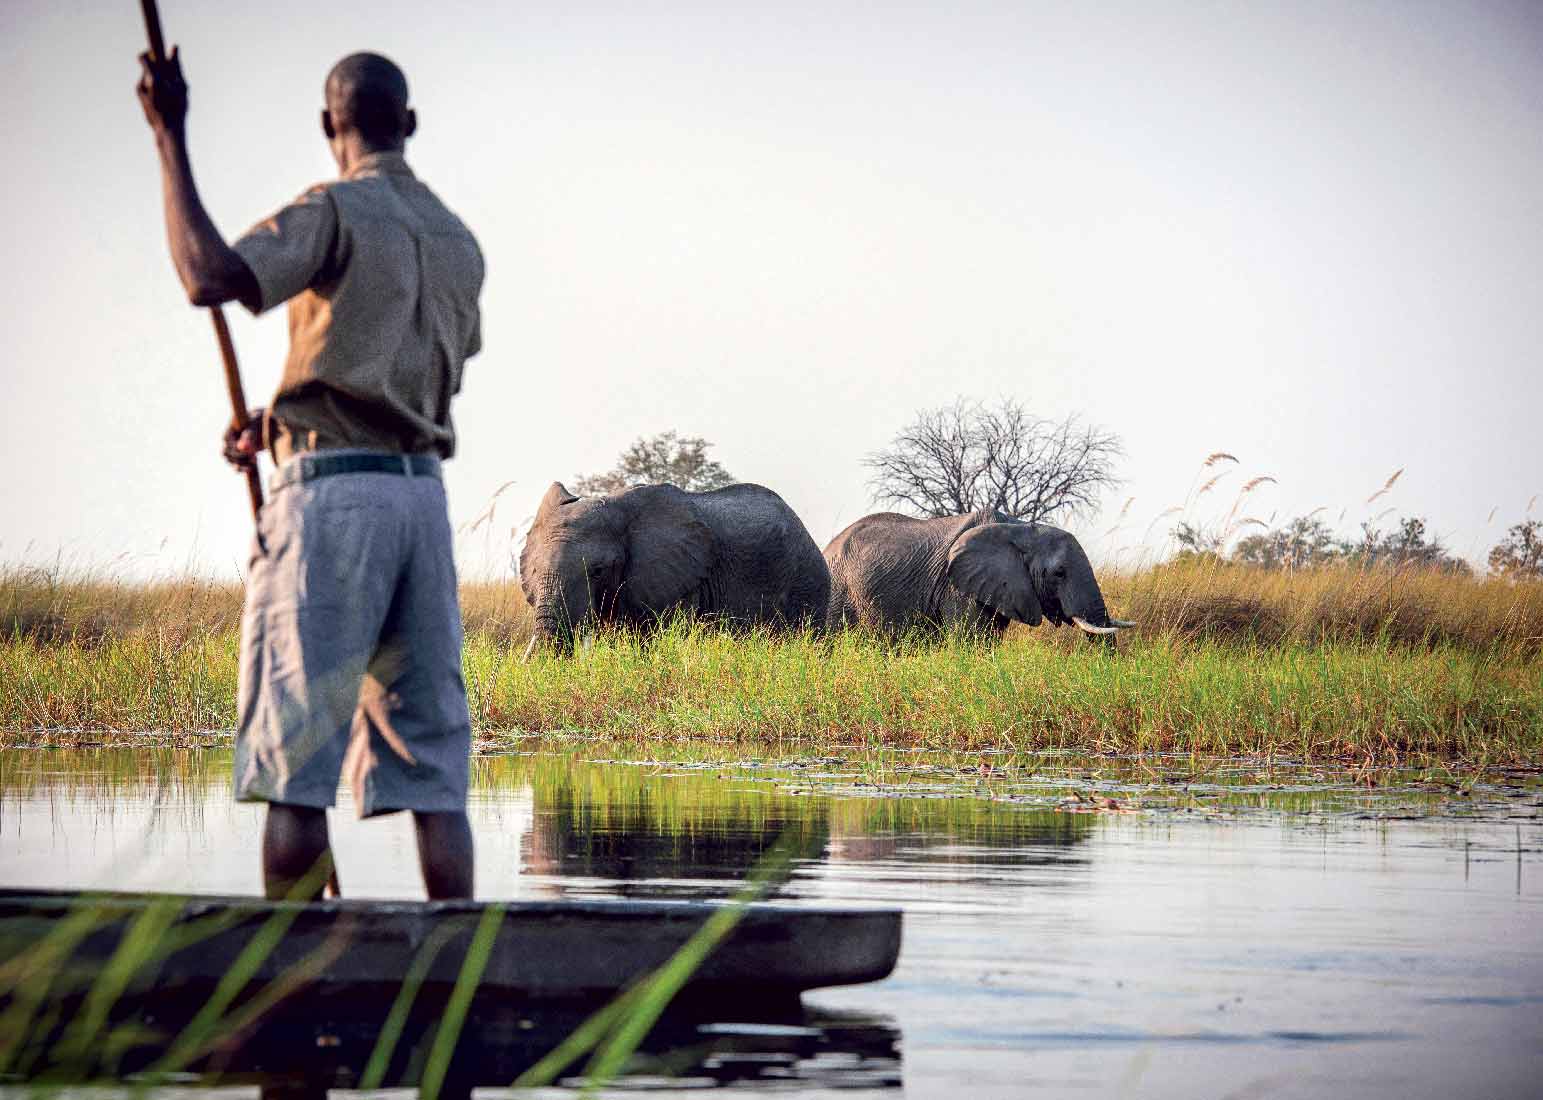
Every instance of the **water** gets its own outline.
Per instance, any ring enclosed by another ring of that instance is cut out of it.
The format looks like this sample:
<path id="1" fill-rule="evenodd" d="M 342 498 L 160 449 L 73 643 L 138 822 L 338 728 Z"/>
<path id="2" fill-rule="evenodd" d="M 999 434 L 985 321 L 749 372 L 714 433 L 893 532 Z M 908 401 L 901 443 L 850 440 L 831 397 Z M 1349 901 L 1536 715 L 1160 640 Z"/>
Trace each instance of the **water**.
<path id="1" fill-rule="evenodd" d="M 883 983 L 810 993 L 801 1026 L 747 1038 L 739 1073 L 632 1078 L 625 1087 L 670 1093 L 717 1081 L 717 1095 L 833 1091 L 952 1098 L 1109 1093 L 1158 1097 L 1536 1097 L 1543 1071 L 1543 787 L 1535 774 L 1491 775 L 1469 789 L 1438 776 L 1370 789 L 1306 768 L 1224 765 L 1191 772 L 1187 760 L 1156 766 L 1109 760 L 894 757 L 776 764 L 582 761 L 605 750 L 583 745 L 568 751 L 477 758 L 470 809 L 478 847 L 478 895 L 514 899 L 597 897 L 723 898 L 778 836 L 795 836 L 808 852 L 779 896 L 790 903 L 902 906 L 907 918 L 899 969 Z M 260 811 L 230 802 L 224 752 L 7 751 L 0 759 L 0 882 L 14 885 L 256 893 Z M 354 822 L 344 793 L 333 831 L 345 889 L 351 896 L 418 897 L 415 851 L 407 818 Z"/>

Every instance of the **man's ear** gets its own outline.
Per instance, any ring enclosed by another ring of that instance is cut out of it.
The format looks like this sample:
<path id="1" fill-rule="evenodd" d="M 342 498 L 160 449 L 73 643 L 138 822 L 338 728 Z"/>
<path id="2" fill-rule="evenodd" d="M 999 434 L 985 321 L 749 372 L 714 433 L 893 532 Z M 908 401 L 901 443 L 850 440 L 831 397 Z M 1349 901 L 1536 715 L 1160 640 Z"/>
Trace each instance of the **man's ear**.
<path id="1" fill-rule="evenodd" d="M 410 138 L 415 134 L 418 124 L 415 110 L 409 109 L 407 113 L 404 131 L 404 138 Z"/>
<path id="2" fill-rule="evenodd" d="M 330 141 L 336 137 L 336 132 L 330 111 L 324 108 L 321 112 L 321 123 L 323 132 L 326 138 Z"/>

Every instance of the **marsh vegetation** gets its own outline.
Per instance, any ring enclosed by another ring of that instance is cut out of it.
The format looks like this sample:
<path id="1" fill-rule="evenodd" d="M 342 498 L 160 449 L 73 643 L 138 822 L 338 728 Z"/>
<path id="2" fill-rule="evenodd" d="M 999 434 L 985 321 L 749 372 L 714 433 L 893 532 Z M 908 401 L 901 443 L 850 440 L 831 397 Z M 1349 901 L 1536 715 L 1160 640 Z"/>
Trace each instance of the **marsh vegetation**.
<path id="1" fill-rule="evenodd" d="M 830 637 L 737 635 L 682 618 L 647 639 L 629 632 L 603 632 L 573 657 L 519 660 L 532 628 L 529 608 L 514 581 L 464 585 L 465 671 L 475 725 L 486 743 L 521 734 L 578 731 L 627 738 L 717 738 L 780 747 L 832 745 L 1241 753 L 1392 763 L 1421 758 L 1489 762 L 1532 759 L 1543 749 L 1543 584 L 1423 570 L 1330 566 L 1309 570 L 1266 570 L 1201 558 L 1104 576 L 1104 588 L 1115 613 L 1142 623 L 1111 651 L 1070 630 L 1012 628 L 1001 645 L 964 635 L 890 642 L 850 633 Z M 240 588 L 195 579 L 139 584 L 14 569 L 0 576 L 0 727 L 9 743 L 109 738 L 141 731 L 198 734 L 234 726 Z"/>

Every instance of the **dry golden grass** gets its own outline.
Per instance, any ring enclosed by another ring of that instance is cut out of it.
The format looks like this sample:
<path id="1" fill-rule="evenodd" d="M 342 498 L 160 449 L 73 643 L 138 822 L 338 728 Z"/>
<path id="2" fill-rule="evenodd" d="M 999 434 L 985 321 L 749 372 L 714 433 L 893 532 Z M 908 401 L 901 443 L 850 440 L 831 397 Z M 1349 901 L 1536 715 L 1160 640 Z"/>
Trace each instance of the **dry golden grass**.
<path id="1" fill-rule="evenodd" d="M 1543 651 L 1543 583 L 1461 576 L 1429 570 L 1324 566 L 1304 571 L 1271 571 L 1207 559 L 1177 561 L 1134 571 L 1105 573 L 1100 580 L 1113 613 L 1140 623 L 1139 633 L 1125 638 L 1209 641 L 1263 645 L 1374 642 L 1412 648 L 1451 645 L 1498 657 L 1531 658 Z M 0 569 L 0 637 L 89 645 L 149 632 L 170 639 L 221 634 L 238 627 L 242 595 L 238 584 L 192 578 L 133 583 L 98 575 L 62 576 L 39 569 Z M 530 637 L 532 614 L 516 579 L 463 583 L 460 598 L 467 635 L 503 645 L 522 644 Z M 1071 645 L 1081 640 L 1067 632 L 1056 644 Z"/>
<path id="2" fill-rule="evenodd" d="M 238 628 L 243 594 L 239 584 L 189 577 L 143 582 L 128 582 L 95 572 L 65 574 L 40 568 L 10 567 L 0 569 L 0 635 L 49 643 L 72 641 L 85 646 L 148 631 L 186 636 L 217 633 Z"/>
<path id="3" fill-rule="evenodd" d="M 1536 656 L 1543 648 L 1543 583 L 1463 576 L 1426 569 L 1361 568 L 1345 565 L 1328 565 L 1302 571 L 1270 571 L 1208 559 L 1173 562 L 1130 573 L 1106 575 L 1101 582 L 1115 614 L 1141 622 L 1143 630 L 1181 638 L 1277 645 L 1291 643 L 1306 645 L 1364 641 L 1418 649 L 1449 644 L 1500 658 Z"/>

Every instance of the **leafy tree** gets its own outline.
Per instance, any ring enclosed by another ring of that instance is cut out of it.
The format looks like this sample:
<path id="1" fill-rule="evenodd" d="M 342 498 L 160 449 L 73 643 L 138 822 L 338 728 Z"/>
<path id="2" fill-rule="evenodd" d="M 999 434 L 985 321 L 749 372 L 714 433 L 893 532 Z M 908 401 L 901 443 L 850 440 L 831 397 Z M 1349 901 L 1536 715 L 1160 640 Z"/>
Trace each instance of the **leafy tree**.
<path id="1" fill-rule="evenodd" d="M 1488 566 L 1495 573 L 1517 579 L 1526 578 L 1543 579 L 1543 521 L 1534 519 L 1512 526 L 1508 531 L 1504 540 L 1491 549 L 1488 556 Z"/>
<path id="2" fill-rule="evenodd" d="M 1283 527 L 1247 536 L 1239 540 L 1231 555 L 1235 561 L 1263 568 L 1295 570 L 1317 566 L 1341 556 L 1341 551 L 1332 531 L 1322 520 L 1309 516 L 1298 516 Z"/>
<path id="3" fill-rule="evenodd" d="M 1472 572 L 1467 563 L 1449 552 L 1438 536 L 1428 536 L 1426 521 L 1421 517 L 1403 517 L 1395 530 L 1383 532 L 1368 522 L 1363 523 L 1359 541 L 1340 543 L 1341 551 L 1348 560 L 1362 566 L 1379 566 L 1432 568 L 1455 573 Z"/>
<path id="4" fill-rule="evenodd" d="M 606 473 L 582 476 L 575 481 L 575 490 L 582 495 L 600 495 L 613 494 L 634 486 L 656 484 L 672 484 L 686 491 L 702 491 L 726 487 L 738 481 L 720 463 L 707 457 L 707 450 L 713 445 L 701 437 L 679 437 L 674 430 L 635 440 L 620 456 L 616 468 Z"/>
<path id="5" fill-rule="evenodd" d="M 1182 521 L 1169 533 L 1180 547 L 1177 559 L 1185 561 L 1200 559 L 1220 562 L 1226 537 L 1217 531 L 1209 531 L 1197 524 Z"/>
<path id="6" fill-rule="evenodd" d="M 895 436 L 888 448 L 869 456 L 864 463 L 873 472 L 869 483 L 876 500 L 925 517 L 950 516 L 988 508 L 1030 522 L 1090 512 L 1103 492 L 1118 484 L 1113 465 L 1123 452 L 1119 438 L 1071 415 L 1059 421 L 1032 416 L 1020 403 L 1007 398 L 994 407 L 961 399 L 951 406 L 924 412 Z"/>

